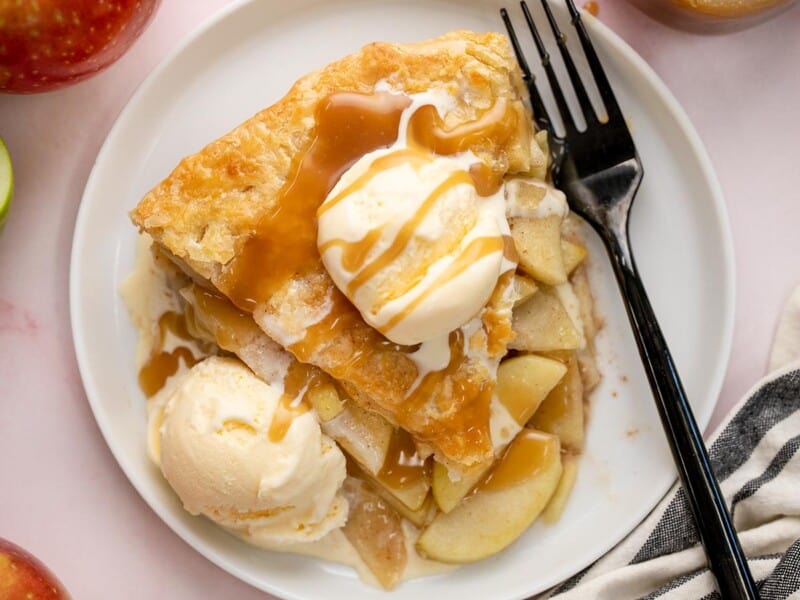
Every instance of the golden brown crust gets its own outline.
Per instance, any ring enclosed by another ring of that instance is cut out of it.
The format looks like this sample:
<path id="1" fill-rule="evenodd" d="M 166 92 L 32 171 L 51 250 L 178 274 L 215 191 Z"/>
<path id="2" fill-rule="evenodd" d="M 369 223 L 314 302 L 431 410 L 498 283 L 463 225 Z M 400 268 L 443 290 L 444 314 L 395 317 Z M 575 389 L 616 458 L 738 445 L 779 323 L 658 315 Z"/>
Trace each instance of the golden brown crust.
<path id="1" fill-rule="evenodd" d="M 285 182 L 294 156 L 305 150 L 312 137 L 315 108 L 319 101 L 334 92 L 349 91 L 370 94 L 378 82 L 386 82 L 391 88 L 416 93 L 436 88 L 445 89 L 457 98 L 458 106 L 448 115 L 444 125 L 452 126 L 475 118 L 476 114 L 489 108 L 498 97 L 518 98 L 521 83 L 505 37 L 495 33 L 454 32 L 434 40 L 409 45 L 374 43 L 299 80 L 285 97 L 193 155 L 183 159 L 170 176 L 146 195 L 131 213 L 133 222 L 202 276 L 213 281 L 220 272 L 220 268 L 231 260 L 261 217 L 271 206 Z M 492 161 L 506 161 L 510 171 L 527 171 L 529 158 L 528 140 L 522 140 L 507 156 L 495 156 L 491 147 L 482 153 Z"/>
<path id="2" fill-rule="evenodd" d="M 295 158 L 306 151 L 313 137 L 317 104 L 334 92 L 373 93 L 377 84 L 408 93 L 442 90 L 454 97 L 455 106 L 443 119 L 446 129 L 471 121 L 493 106 L 498 98 L 506 98 L 520 117 L 518 133 L 498 147 L 490 139 L 470 149 L 498 172 L 517 173 L 530 169 L 532 132 L 521 99 L 520 75 L 504 35 L 455 32 L 437 39 L 410 45 L 375 43 L 299 80 L 285 97 L 191 157 L 185 158 L 168 178 L 147 194 L 131 213 L 131 220 L 191 271 L 205 278 L 225 294 L 224 270 L 275 203 L 292 170 Z M 442 382 L 441 392 L 417 413 L 400 420 L 401 406 L 416 377 L 416 369 L 406 355 L 396 351 L 379 352 L 356 367 L 351 365 L 354 337 L 376 333 L 360 321 L 343 336 L 322 340 L 312 357 L 297 357 L 316 365 L 340 380 L 359 404 L 379 412 L 435 446 L 443 458 L 467 465 L 485 460 L 493 452 L 486 424 L 479 439 L 459 439 L 456 415 L 463 407 L 446 401 L 448 388 L 493 377 L 478 364 L 466 361 L 464 369 Z M 279 341 L 291 338 L 293 330 L 330 298 L 333 286 L 326 272 L 297 275 L 254 311 L 255 320 L 267 334 Z M 489 340 L 493 356 L 510 334 L 510 318 L 500 316 L 491 324 L 501 337 Z M 450 427 L 437 432 L 436 423 L 448 421 Z"/>

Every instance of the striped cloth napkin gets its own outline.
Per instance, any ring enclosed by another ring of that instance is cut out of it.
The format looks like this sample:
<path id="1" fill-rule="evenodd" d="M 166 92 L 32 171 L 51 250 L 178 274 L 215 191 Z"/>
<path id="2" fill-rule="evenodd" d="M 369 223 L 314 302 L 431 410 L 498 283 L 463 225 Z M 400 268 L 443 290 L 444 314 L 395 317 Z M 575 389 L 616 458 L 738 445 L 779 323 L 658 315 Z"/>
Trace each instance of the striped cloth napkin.
<path id="1" fill-rule="evenodd" d="M 707 441 L 712 464 L 718 477 L 763 600 L 800 599 L 800 433 L 800 288 L 796 288 L 787 306 L 778 329 L 770 363 L 771 373 L 757 384 L 732 411 L 730 415 Z M 661 599 L 665 600 L 720 599 L 713 577 L 708 569 L 683 489 L 677 483 L 643 523 L 609 553 L 592 565 L 542 596 L 559 600 L 596 600 Z"/>

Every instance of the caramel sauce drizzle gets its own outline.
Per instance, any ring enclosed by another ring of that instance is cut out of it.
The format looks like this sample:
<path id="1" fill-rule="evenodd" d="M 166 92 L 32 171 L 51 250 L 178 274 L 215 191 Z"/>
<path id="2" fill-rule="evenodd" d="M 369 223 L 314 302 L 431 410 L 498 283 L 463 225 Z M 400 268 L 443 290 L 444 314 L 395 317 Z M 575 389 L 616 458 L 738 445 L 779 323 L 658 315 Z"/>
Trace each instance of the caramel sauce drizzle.
<path id="1" fill-rule="evenodd" d="M 341 261 L 346 270 L 352 272 L 357 271 L 365 261 L 369 252 L 382 235 L 382 228 L 376 228 L 369 231 L 362 239 L 352 243 L 342 239 L 334 239 L 326 242 L 320 246 L 320 252 L 323 253 L 331 248 L 337 247 L 341 249 L 342 255 Z"/>
<path id="2" fill-rule="evenodd" d="M 317 246 L 317 212 L 343 173 L 366 153 L 389 146 L 396 141 L 402 111 L 410 105 L 409 97 L 382 93 L 371 94 L 335 93 L 319 104 L 316 116 L 316 128 L 309 148 L 295 158 L 288 181 L 234 259 L 227 265 L 217 287 L 242 311 L 251 312 L 294 278 L 326 273 Z M 436 425 L 442 430 L 430 436 L 459 438 L 459 444 L 483 447 L 488 443 L 489 404 L 492 394 L 492 384 L 475 384 L 467 371 L 463 336 L 459 331 L 451 334 L 451 361 L 443 371 L 428 373 L 397 410 L 396 420 L 401 427 L 408 427 L 427 402 L 438 403 L 443 418 Z M 518 116 L 509 103 L 502 99 L 476 120 L 448 130 L 433 106 L 420 108 L 409 120 L 410 148 L 381 157 L 383 168 L 395 161 L 418 160 L 424 151 L 445 155 L 483 147 L 502 146 L 516 132 Z M 359 365 L 370 361 L 395 360 L 392 353 L 409 351 L 387 340 L 363 322 L 361 315 L 329 279 L 327 293 L 333 307 L 326 317 L 307 329 L 304 339 L 287 347 L 300 361 L 311 362 L 332 340 L 350 338 L 350 361 L 326 368 L 335 379 L 346 380 Z M 333 242 L 343 248 L 346 268 L 359 271 L 380 233 L 368 232 L 362 241 L 346 247 L 342 240 Z M 481 196 L 498 191 L 503 175 L 480 163 L 468 173 Z M 496 248 L 485 239 L 476 240 L 468 256 L 473 260 Z M 371 273 L 389 259 L 384 255 L 367 265 Z M 469 265 L 466 259 L 452 269 L 451 278 Z M 275 436 L 284 435 L 288 426 L 275 425 Z M 322 210 L 328 210 L 339 200 L 333 199 Z M 354 283 L 353 291 L 363 284 L 364 278 Z M 287 386 L 287 397 L 294 398 Z"/>
<path id="3" fill-rule="evenodd" d="M 518 128 L 517 115 L 505 98 L 499 98 L 491 109 L 485 112 L 477 119 L 448 130 L 444 128 L 444 124 L 435 107 L 431 105 L 422 106 L 410 118 L 408 128 L 409 146 L 418 145 L 440 155 L 449 155 L 492 144 L 501 145 L 510 139 Z"/>
<path id="4" fill-rule="evenodd" d="M 405 249 L 416 231 L 439 199 L 457 185 L 470 182 L 469 176 L 464 172 L 459 171 L 451 175 L 443 182 L 428 196 L 414 216 L 404 224 L 390 247 L 378 257 L 367 265 L 363 265 L 359 273 L 350 283 L 347 290 L 347 295 L 352 298 L 360 287 L 379 272 L 389 266 Z"/>
<path id="5" fill-rule="evenodd" d="M 552 460 L 551 455 L 554 451 L 551 445 L 546 443 L 541 432 L 524 428 L 507 448 L 503 455 L 489 473 L 472 493 L 479 491 L 500 491 L 519 484 L 529 479 L 546 464 Z"/>
<path id="6" fill-rule="evenodd" d="M 472 240 L 454 262 L 442 273 L 436 279 L 428 288 L 394 316 L 384 325 L 385 329 L 389 330 L 405 318 L 420 304 L 435 291 L 460 275 L 470 266 L 484 257 L 495 252 L 502 251 L 504 246 L 503 240 L 496 237 L 480 237 Z"/>
<path id="7" fill-rule="evenodd" d="M 216 341 L 220 348 L 234 353 L 238 351 L 250 333 L 256 327 L 251 315 L 237 308 L 225 297 L 213 290 L 193 284 L 191 288 L 191 293 L 196 310 L 202 315 L 199 319 L 191 303 L 186 305 L 186 319 L 190 332 L 194 329 L 208 329 L 203 326 L 203 320 L 212 320 L 210 334 Z M 195 338 L 200 336 L 195 333 Z"/>
<path id="8" fill-rule="evenodd" d="M 309 389 L 314 385 L 319 385 L 320 374 L 312 366 L 292 360 L 284 382 L 284 390 L 274 414 L 268 432 L 268 437 L 274 444 L 283 440 L 295 418 L 309 412 L 309 406 L 304 399 Z"/>
<path id="9" fill-rule="evenodd" d="M 234 352 L 240 351 L 246 340 L 256 326 L 251 315 L 236 308 L 227 298 L 212 290 L 193 285 L 192 296 L 198 312 L 202 314 L 201 320 L 214 320 L 211 332 L 221 348 Z M 309 412 L 309 406 L 305 399 L 307 393 L 314 387 L 322 384 L 320 371 L 309 365 L 292 361 L 283 382 L 284 389 L 274 413 L 267 434 L 269 440 L 276 444 L 283 440 L 295 418 Z M 187 317 L 193 311 L 187 310 Z"/>
<path id="10" fill-rule="evenodd" d="M 379 272 L 387 267 L 404 251 L 417 229 L 441 197 L 457 185 L 472 182 L 467 172 L 457 171 L 451 175 L 443 182 L 428 196 L 412 218 L 404 223 L 391 245 L 383 253 L 368 264 L 364 264 L 367 255 L 379 238 L 382 232 L 381 228 L 372 231 L 363 239 L 356 242 L 350 242 L 340 239 L 329 240 L 319 248 L 322 253 L 330 247 L 337 246 L 342 248 L 345 259 L 343 263 L 348 270 L 357 274 L 349 284 L 345 294 L 352 299 L 359 288 Z M 359 263 L 354 260 L 356 256 L 362 259 Z"/>
<path id="11" fill-rule="evenodd" d="M 211 333 L 221 348 L 234 352 L 239 351 L 252 330 L 257 327 L 250 314 L 238 309 L 226 298 L 214 291 L 193 284 L 191 292 L 196 309 L 203 316 L 199 321 L 195 315 L 191 304 L 186 307 L 187 321 L 194 321 L 194 327 L 200 327 L 202 320 L 214 320 Z M 309 404 L 304 400 L 309 391 L 320 385 L 324 384 L 323 377 L 317 368 L 293 360 L 284 379 L 284 392 L 281 396 L 268 430 L 268 438 L 274 443 L 280 442 L 285 436 L 295 418 L 309 412 Z"/>
<path id="12" fill-rule="evenodd" d="M 180 346 L 168 352 L 163 350 L 164 341 L 168 332 L 183 340 L 189 341 L 193 339 L 188 330 L 182 314 L 170 311 L 163 314 L 158 320 L 159 334 L 159 339 L 154 350 L 139 371 L 138 378 L 139 386 L 148 398 L 154 395 L 163 388 L 168 378 L 177 372 L 181 359 L 188 368 L 199 362 L 188 347 Z"/>
<path id="13" fill-rule="evenodd" d="M 504 173 L 494 169 L 488 165 L 482 162 L 474 163 L 470 168 L 469 172 L 479 196 L 485 197 L 495 194 L 500 188 L 503 182 Z"/>
<path id="14" fill-rule="evenodd" d="M 513 338 L 514 334 L 512 324 L 502 310 L 485 310 L 481 316 L 481 320 L 486 333 L 488 345 L 487 349 L 490 355 L 498 356 L 506 352 L 506 343 Z M 513 282 L 514 270 L 510 270 L 500 276 L 498 283 L 487 304 L 491 306 L 502 306 L 502 299 L 506 291 Z"/>
<path id="15" fill-rule="evenodd" d="M 440 425 L 448 428 L 450 433 L 456 434 L 463 439 L 466 446 L 479 447 L 484 433 L 484 427 L 488 427 L 490 410 L 490 403 L 494 388 L 494 382 L 477 380 L 461 370 L 467 361 L 464 335 L 461 329 L 451 332 L 449 341 L 450 353 L 450 362 L 444 370 L 427 372 L 417 387 L 407 398 L 403 407 L 405 413 L 413 414 L 422 410 L 424 405 L 428 399 L 433 399 L 439 407 L 442 413 L 446 413 L 453 405 L 460 406 L 459 410 L 450 412 L 447 422 Z"/>
<path id="16" fill-rule="evenodd" d="M 314 138 L 308 150 L 297 158 L 289 178 L 270 212 L 264 216 L 237 256 L 229 263 L 223 276 L 222 291 L 241 309 L 251 312 L 293 277 L 324 269 L 317 247 L 316 211 L 343 173 L 363 155 L 395 142 L 402 112 L 410 103 L 409 98 L 386 93 L 370 95 L 350 93 L 338 93 L 330 96 L 320 104 L 317 114 Z"/>
<path id="17" fill-rule="evenodd" d="M 285 394 L 283 394 L 272 417 L 272 421 L 269 425 L 269 431 L 266 433 L 270 441 L 276 444 L 285 438 L 296 417 L 303 415 L 308 412 L 308 406 L 303 402 L 293 403 L 291 398 Z"/>
<path id="18" fill-rule="evenodd" d="M 402 429 L 396 428 L 393 433 L 388 450 L 381 468 L 377 475 L 378 480 L 393 488 L 406 488 L 426 479 L 430 474 L 430 463 L 420 456 L 413 439 L 409 433 Z"/>
<path id="19" fill-rule="evenodd" d="M 323 205 L 317 210 L 317 218 L 334 207 L 346 197 L 363 189 L 376 175 L 382 171 L 407 164 L 417 167 L 423 165 L 428 156 L 419 150 L 411 148 L 404 148 L 377 158 L 369 165 L 368 169 L 353 182 Z"/>
<path id="20" fill-rule="evenodd" d="M 504 142 L 517 130 L 517 116 L 504 99 L 499 99 L 493 107 L 479 118 L 447 131 L 436 109 L 432 104 L 420 107 L 409 119 L 407 138 L 408 147 L 378 158 L 351 184 L 320 207 L 316 213 L 319 218 L 349 195 L 361 189 L 380 171 L 407 163 L 417 166 L 430 157 L 431 153 L 446 155 L 458 153 L 491 140 Z M 441 197 L 456 186 L 464 183 L 474 185 L 479 195 L 494 194 L 502 183 L 502 173 L 497 173 L 481 161 L 470 167 L 470 172 L 456 172 L 439 185 L 425 200 L 413 216 L 404 224 L 389 248 L 368 264 L 364 264 L 368 255 L 381 236 L 382 229 L 371 230 L 362 240 L 351 242 L 341 239 L 329 240 L 319 248 L 321 253 L 332 247 L 341 247 L 343 254 L 343 264 L 348 271 L 357 273 L 344 292 L 351 301 L 360 287 L 389 265 L 405 250 L 417 229 Z M 458 262 L 463 265 L 455 269 L 459 274 L 468 266 L 467 259 L 474 261 L 486 255 L 475 256 L 474 248 L 462 255 Z M 404 311 L 382 329 L 386 332 L 412 312 L 410 308 Z M 486 254 L 497 250 L 484 244 Z M 436 283 L 443 283 L 452 279 L 453 274 Z"/>

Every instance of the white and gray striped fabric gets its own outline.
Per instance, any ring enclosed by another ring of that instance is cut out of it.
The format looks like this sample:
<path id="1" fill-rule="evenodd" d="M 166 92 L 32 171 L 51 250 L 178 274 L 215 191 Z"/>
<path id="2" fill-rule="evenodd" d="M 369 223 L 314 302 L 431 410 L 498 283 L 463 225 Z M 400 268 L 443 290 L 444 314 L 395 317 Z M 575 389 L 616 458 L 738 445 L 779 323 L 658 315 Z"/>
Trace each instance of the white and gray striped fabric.
<path id="1" fill-rule="evenodd" d="M 735 525 L 763 600 L 800 599 L 800 362 L 795 362 L 770 374 L 751 390 L 707 442 L 712 463 L 733 516 Z M 589 567 L 540 597 L 561 600 L 602 600 L 655 599 L 672 600 L 717 599 L 721 597 L 709 572 L 683 489 L 677 483 L 646 520 L 613 550 Z M 800 335 L 787 335 L 787 329 L 796 333 L 800 322 L 800 291 L 799 287 L 786 310 L 776 341 L 777 355 L 796 361 L 800 356 Z"/>

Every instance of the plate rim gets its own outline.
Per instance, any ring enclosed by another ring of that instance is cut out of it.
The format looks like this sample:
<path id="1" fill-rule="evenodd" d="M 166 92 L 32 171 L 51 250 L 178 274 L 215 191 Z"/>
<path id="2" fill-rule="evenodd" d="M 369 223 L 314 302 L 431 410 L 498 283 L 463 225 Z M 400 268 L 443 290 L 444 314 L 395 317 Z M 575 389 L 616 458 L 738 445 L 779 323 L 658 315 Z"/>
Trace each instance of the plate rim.
<path id="1" fill-rule="evenodd" d="M 100 170 L 136 105 L 157 84 L 162 72 L 208 32 L 233 14 L 260 0 L 235 0 L 205 18 L 158 61 L 156 65 L 136 87 L 116 117 L 97 154 L 83 191 L 77 213 L 70 252 L 69 307 L 73 345 L 81 381 L 94 418 L 106 444 L 129 483 L 159 518 L 181 539 L 195 551 L 236 578 L 258 589 L 286 599 L 300 600 L 304 597 L 271 582 L 253 577 L 211 546 L 199 542 L 161 506 L 154 494 L 137 477 L 125 454 L 117 445 L 111 432 L 112 427 L 98 401 L 99 395 L 91 370 L 90 352 L 84 336 L 84 321 L 80 306 L 82 269 L 80 259 L 84 251 L 86 222 L 89 218 L 89 199 L 94 193 Z M 709 387 L 714 399 L 694 415 L 701 430 L 705 432 L 717 404 L 729 363 L 732 349 L 736 307 L 736 277 L 733 238 L 723 191 L 709 154 L 687 114 L 665 83 L 648 63 L 621 37 L 601 21 L 582 9 L 582 17 L 592 37 L 599 36 L 624 57 L 662 100 L 669 115 L 678 126 L 694 154 L 698 167 L 710 190 L 709 204 L 721 236 L 720 254 L 724 268 L 721 307 L 724 314 L 719 358 L 709 379 Z M 567 575 L 548 582 L 541 592 L 584 570 L 618 544 L 637 527 L 658 504 L 675 483 L 677 476 L 676 472 L 653 504 L 632 515 L 627 525 L 589 555 L 584 564 Z M 527 597 L 528 593 L 516 597 Z"/>

